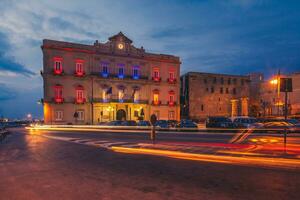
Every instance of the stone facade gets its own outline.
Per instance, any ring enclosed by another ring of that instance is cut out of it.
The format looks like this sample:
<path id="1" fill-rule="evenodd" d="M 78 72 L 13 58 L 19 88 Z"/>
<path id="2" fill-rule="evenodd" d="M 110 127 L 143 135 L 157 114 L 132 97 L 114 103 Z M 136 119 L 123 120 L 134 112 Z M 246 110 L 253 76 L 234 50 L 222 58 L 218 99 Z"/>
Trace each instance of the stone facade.
<path id="1" fill-rule="evenodd" d="M 92 45 L 88 45 L 58 41 L 50 40 L 43 40 L 42 50 L 43 52 L 43 69 L 42 74 L 44 82 L 44 118 L 46 124 L 96 124 L 102 122 L 119 119 L 134 120 L 142 119 L 149 120 L 150 115 L 154 113 L 160 119 L 180 119 L 179 92 L 180 82 L 179 84 L 180 62 L 179 57 L 170 55 L 147 53 L 143 47 L 139 48 L 133 46 L 132 41 L 121 32 L 113 36 L 105 43 L 100 43 L 97 41 Z"/>
<path id="2" fill-rule="evenodd" d="M 193 72 L 189 72 L 181 77 L 181 106 L 182 116 L 186 118 L 196 119 L 200 120 L 204 119 L 208 116 L 226 116 L 230 117 L 239 116 L 248 116 L 249 109 L 249 105 L 250 80 L 249 76 L 242 76 L 218 74 L 206 73 Z"/>
<path id="3" fill-rule="evenodd" d="M 271 84 L 271 80 L 266 80 L 261 82 L 260 87 L 259 98 L 260 96 L 260 116 L 284 116 L 285 98 L 285 94 L 282 92 L 278 92 L 279 87 L 278 84 Z M 285 77 L 290 78 L 292 78 L 293 90 L 293 92 L 289 93 L 288 94 L 288 115 L 300 115 L 300 73 L 294 73 L 290 75 L 280 75 L 281 78 Z M 279 79 L 276 75 L 273 79 Z"/>

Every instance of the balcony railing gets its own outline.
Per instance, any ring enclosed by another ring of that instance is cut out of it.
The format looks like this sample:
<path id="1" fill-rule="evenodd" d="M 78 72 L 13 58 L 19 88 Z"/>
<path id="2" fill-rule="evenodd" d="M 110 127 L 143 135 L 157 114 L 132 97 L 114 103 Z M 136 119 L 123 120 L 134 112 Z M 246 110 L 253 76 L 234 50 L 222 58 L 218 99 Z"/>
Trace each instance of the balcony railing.
<path id="1" fill-rule="evenodd" d="M 64 102 L 64 98 L 60 97 L 57 97 L 53 98 L 53 101 L 58 104 L 60 104 Z"/>
<path id="2" fill-rule="evenodd" d="M 160 82 L 161 81 L 161 77 L 152 77 L 152 80 L 156 82 Z"/>
<path id="3" fill-rule="evenodd" d="M 143 104 L 148 104 L 148 100 L 141 100 L 125 99 L 121 99 L 123 100 L 111 98 L 106 99 L 100 98 L 95 98 L 94 97 L 93 102 L 98 103 L 128 103 Z"/>
<path id="4" fill-rule="evenodd" d="M 161 101 L 152 101 L 152 105 L 157 106 L 161 105 Z"/>
<path id="5" fill-rule="evenodd" d="M 175 106 L 176 104 L 176 102 L 174 101 L 169 101 L 168 100 L 167 105 L 171 106 Z"/>
<path id="6" fill-rule="evenodd" d="M 82 104 L 86 103 L 86 98 L 81 98 L 79 99 L 75 98 L 75 104 Z"/>
<path id="7" fill-rule="evenodd" d="M 114 78 L 119 79 L 136 80 L 148 80 L 148 76 L 144 76 L 138 75 L 140 76 L 134 76 L 131 74 L 121 74 L 111 73 L 107 73 L 103 74 L 103 72 L 92 72 L 91 75 L 93 75 L 105 78 Z"/>
<path id="8" fill-rule="evenodd" d="M 173 79 L 169 78 L 167 79 L 168 83 L 173 84 L 175 84 L 177 82 L 176 78 L 171 78 Z"/>
<path id="9" fill-rule="evenodd" d="M 77 77 L 84 77 L 86 75 L 85 72 L 77 72 L 75 71 L 74 75 Z"/>
<path id="10" fill-rule="evenodd" d="M 64 70 L 57 70 L 53 69 L 53 74 L 56 75 L 64 75 Z"/>

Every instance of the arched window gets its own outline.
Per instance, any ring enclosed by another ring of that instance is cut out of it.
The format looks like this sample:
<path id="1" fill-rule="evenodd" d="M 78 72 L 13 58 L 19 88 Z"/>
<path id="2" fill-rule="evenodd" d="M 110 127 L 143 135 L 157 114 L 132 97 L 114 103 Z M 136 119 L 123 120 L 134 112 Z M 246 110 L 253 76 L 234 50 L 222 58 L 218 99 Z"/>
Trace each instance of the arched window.
<path id="1" fill-rule="evenodd" d="M 75 75 L 78 76 L 83 76 L 84 74 L 83 63 L 84 65 L 84 60 L 80 59 L 77 59 L 75 65 Z"/>
<path id="2" fill-rule="evenodd" d="M 62 61 L 63 59 L 60 57 L 54 57 L 54 74 L 58 75 L 62 74 L 63 70 Z"/>
<path id="3" fill-rule="evenodd" d="M 59 84 L 56 84 L 54 87 L 54 99 L 56 103 L 63 103 L 63 93 L 62 89 L 63 91 L 63 86 Z"/>
<path id="4" fill-rule="evenodd" d="M 79 85 L 76 87 L 76 103 L 84 103 L 85 101 L 84 94 L 84 90 L 83 86 Z"/>

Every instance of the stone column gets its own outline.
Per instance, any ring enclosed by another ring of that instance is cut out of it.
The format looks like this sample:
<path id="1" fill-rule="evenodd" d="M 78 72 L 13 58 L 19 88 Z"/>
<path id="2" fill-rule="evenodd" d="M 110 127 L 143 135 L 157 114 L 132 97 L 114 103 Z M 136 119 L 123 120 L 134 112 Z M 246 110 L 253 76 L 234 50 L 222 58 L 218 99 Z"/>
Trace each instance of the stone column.
<path id="1" fill-rule="evenodd" d="M 241 98 L 241 106 L 242 116 L 248 116 L 248 99 L 246 96 L 245 98 Z"/>
<path id="2" fill-rule="evenodd" d="M 231 110 L 231 117 L 234 117 L 238 115 L 238 100 L 236 99 L 232 99 L 231 102 L 232 109 Z"/>

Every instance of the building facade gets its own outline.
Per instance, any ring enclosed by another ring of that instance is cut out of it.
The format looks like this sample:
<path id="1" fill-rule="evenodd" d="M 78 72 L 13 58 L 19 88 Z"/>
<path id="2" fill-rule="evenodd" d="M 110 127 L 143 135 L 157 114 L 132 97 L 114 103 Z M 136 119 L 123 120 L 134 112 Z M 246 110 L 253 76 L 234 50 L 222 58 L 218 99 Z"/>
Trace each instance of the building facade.
<path id="1" fill-rule="evenodd" d="M 50 40 L 43 40 L 42 50 L 43 54 L 43 69 L 42 73 L 44 84 L 44 119 L 46 124 L 97 124 L 103 122 L 114 120 L 149 120 L 151 114 L 156 114 L 159 119 L 180 119 L 179 91 L 180 85 L 179 81 L 180 65 L 180 58 L 175 56 L 162 54 L 155 54 L 146 52 L 144 48 L 136 48 L 130 39 L 121 32 L 111 37 L 106 43 L 101 43 L 97 41 L 92 45 L 81 44 Z"/>
<path id="2" fill-rule="evenodd" d="M 292 78 L 293 91 L 288 94 L 288 103 L 287 101 L 288 109 L 288 115 L 295 115 L 300 116 L 300 73 L 294 73 L 289 75 L 285 75 L 275 76 L 269 80 L 265 80 L 260 83 L 259 97 L 260 99 L 260 111 L 259 116 L 273 117 L 271 116 L 284 117 L 285 101 L 285 93 L 278 91 L 280 87 L 280 83 L 279 78 Z"/>
<path id="3" fill-rule="evenodd" d="M 180 91 L 181 95 L 181 114 L 183 118 L 188 118 L 193 119 L 202 120 L 209 116 L 225 116 L 229 117 L 240 116 L 248 116 L 249 112 L 249 100 L 250 84 L 250 80 L 249 76 L 242 76 L 218 74 L 194 72 L 189 72 L 181 77 L 181 87 Z"/>

